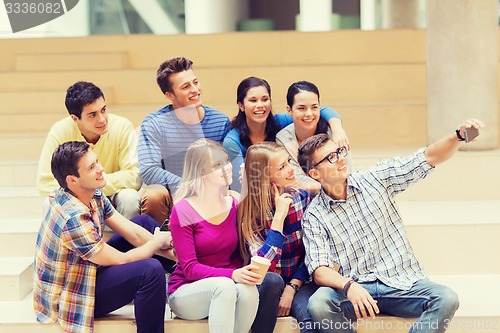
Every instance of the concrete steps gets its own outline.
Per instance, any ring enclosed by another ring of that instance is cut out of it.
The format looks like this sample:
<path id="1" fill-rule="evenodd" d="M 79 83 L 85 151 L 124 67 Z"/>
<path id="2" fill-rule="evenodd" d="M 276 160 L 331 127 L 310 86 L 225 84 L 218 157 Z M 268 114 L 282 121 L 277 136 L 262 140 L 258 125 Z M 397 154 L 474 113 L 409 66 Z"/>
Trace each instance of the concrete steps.
<path id="1" fill-rule="evenodd" d="M 21 103 L 22 107 L 28 109 L 35 110 L 41 106 L 50 107 L 59 107 L 64 105 L 65 90 L 47 90 L 45 91 L 40 90 L 36 91 L 0 91 L 0 110 L 13 109 L 18 108 Z"/>
<path id="2" fill-rule="evenodd" d="M 297 80 L 306 79 L 315 83 L 322 93 L 322 103 L 344 103 L 357 102 L 425 100 L 425 64 L 374 64 L 307 66 L 284 66 L 264 67 L 260 66 L 250 67 L 246 66 L 234 67 L 196 68 L 196 73 L 203 85 L 204 103 L 210 105 L 228 103 L 228 95 L 233 102 L 235 94 L 235 88 L 242 79 L 249 76 L 260 76 L 269 81 L 276 95 L 276 107 L 284 107 L 284 96 L 289 85 Z M 100 86 L 114 87 L 117 104 L 136 104 L 163 101 L 164 97 L 157 86 L 155 78 L 156 68 L 147 69 L 99 70 L 50 72 L 51 80 L 46 80 L 47 72 L 5 72 L 0 79 L 0 91 L 31 90 L 64 90 L 73 83 L 79 80 L 89 80 Z M 140 82 L 140 84 L 129 84 L 132 82 Z M 236 106 L 231 108 L 237 110 Z"/>
<path id="3" fill-rule="evenodd" d="M 70 85 L 62 89 L 53 89 L 43 90 L 39 89 L 29 90 L 5 91 L 0 91 L 0 115 L 13 117 L 15 115 L 37 115 L 45 116 L 46 110 L 50 111 L 46 113 L 57 111 L 63 111 L 67 114 L 65 103 L 66 90 Z M 102 87 L 107 102 L 113 104 L 113 94 L 111 88 Z M 17 126 L 11 123 L 9 127 L 19 130 L 24 128 L 24 126 Z M 29 129 L 24 129 L 24 131 L 29 131 Z"/>
<path id="4" fill-rule="evenodd" d="M 0 302 L 5 302 L 20 301 L 33 290 L 33 256 L 29 257 L 20 257 L 0 258 L 0 285 L 2 288 L 2 293 L 0 293 Z"/>
<path id="5" fill-rule="evenodd" d="M 496 301 L 500 296 L 500 289 L 498 285 L 500 275 L 469 275 L 453 276 L 439 275 L 430 277 L 432 280 L 449 286 L 458 293 L 461 304 L 447 332 L 455 333 L 500 332 L 500 309 L 496 305 Z M 30 294 L 21 301 L 13 302 L 0 302 L 0 332 L 19 333 L 46 333 L 59 332 L 57 325 L 44 325 L 36 323 L 32 305 L 32 295 Z M 129 305 L 103 318 L 96 321 L 96 333 L 114 332 L 127 333 L 135 332 L 135 328 L 132 305 Z M 360 321 L 358 328 L 358 333 L 407 332 L 414 320 L 397 318 L 380 315 L 374 320 Z M 165 328 L 168 333 L 208 333 L 207 320 L 193 321 L 187 321 L 170 317 L 170 313 L 167 309 L 165 320 Z M 299 332 L 296 322 L 291 317 L 279 318 L 275 333 L 282 333 Z M 474 283 L 474 288 L 469 287 Z"/>
<path id="6" fill-rule="evenodd" d="M 48 132 L 48 128 L 45 132 L 32 132 L 29 134 L 18 134 L 18 132 L 4 133 L 0 133 L 0 155 L 4 159 L 15 160 L 38 159 L 44 144 Z"/>
<path id="7" fill-rule="evenodd" d="M 404 192 L 398 195 L 399 200 L 406 201 L 432 201 L 455 200 L 459 201 L 500 200 L 500 194 L 498 190 L 500 184 L 500 177 L 496 177 L 497 169 L 500 164 L 500 150 L 493 150 L 489 151 L 458 151 L 451 159 L 435 168 L 429 176 L 412 186 Z M 405 156 L 417 150 L 417 146 L 401 146 L 397 144 L 388 144 L 383 148 L 378 149 L 365 146 L 356 151 L 356 147 L 351 147 L 353 156 L 353 163 L 356 170 L 368 167 L 394 156 Z"/>
<path id="8" fill-rule="evenodd" d="M 387 63 L 408 63 L 425 62 L 425 30 L 412 29 L 408 30 L 392 30 L 365 31 L 355 30 L 339 30 L 319 33 L 290 31 L 278 31 L 212 34 L 208 36 L 204 35 L 99 35 L 80 38 L 9 39 L 2 40 L 0 45 L 3 51 L 0 57 L 0 71 L 13 71 L 16 67 L 16 57 L 25 54 L 33 54 L 33 49 L 40 55 L 59 53 L 60 54 L 89 53 L 89 50 L 95 50 L 95 45 L 106 45 L 105 53 L 127 53 L 129 60 L 129 67 L 134 68 L 150 68 L 152 64 L 157 65 L 171 54 L 165 54 L 165 48 L 175 45 L 177 54 L 190 55 L 198 68 L 215 67 L 289 65 L 309 63 L 324 65 L 330 64 Z M 264 57 L 260 49 L 251 49 L 236 56 L 228 56 L 227 50 L 240 45 L 242 37 L 251 45 L 260 45 L 268 51 Z M 310 42 L 323 47 L 325 51 L 311 54 L 296 51 L 296 45 Z M 200 48 L 209 48 L 211 52 L 199 52 Z"/>
<path id="9" fill-rule="evenodd" d="M 0 188 L 5 187 L 25 187 L 29 186 L 33 187 L 36 183 L 36 176 L 38 160 L 36 159 L 2 159 L 0 162 Z"/>
<path id="10" fill-rule="evenodd" d="M 490 255 L 500 253 L 500 243 L 498 239 L 500 232 L 500 217 L 498 213 L 500 201 L 425 201 L 403 201 L 398 204 L 404 221 L 408 237 L 417 257 L 427 272 L 434 275 L 439 274 L 456 275 L 465 274 L 500 274 L 500 261 L 492 260 Z"/>
<path id="11" fill-rule="evenodd" d="M 0 129 L 1 133 L 15 134 L 21 136 L 23 135 L 29 137 L 34 133 L 44 133 L 48 132 L 52 125 L 63 118 L 69 116 L 64 104 L 65 90 L 62 96 L 58 101 L 57 105 L 53 105 L 51 108 L 37 109 L 32 108 L 28 110 L 0 111 Z M 140 125 L 145 116 L 157 110 L 163 106 L 158 104 L 132 105 L 116 105 L 112 104 L 112 94 L 105 94 L 108 112 L 127 118 L 136 126 Z"/>
<path id="12" fill-rule="evenodd" d="M 29 219 L 34 218 L 40 218 L 43 209 L 41 209 L 44 198 L 38 195 L 36 188 L 32 187 L 3 187 L 0 191 L 0 211 L 2 211 L 2 220 L 8 220 L 15 223 L 18 219 L 27 218 Z"/>
<path id="13" fill-rule="evenodd" d="M 37 323 L 32 304 L 32 292 L 19 301 L 0 302 L 0 332 L 19 333 L 44 333 L 61 332 L 59 326 L 54 324 L 49 324 L 45 325 Z M 136 328 L 133 310 L 133 305 L 129 304 L 103 318 L 96 320 L 95 327 L 95 332 L 136 333 Z M 165 319 L 165 331 L 173 333 L 175 332 L 184 333 L 209 333 L 207 320 L 189 321 L 176 318 L 171 314 L 167 304 Z M 296 326 L 296 321 L 292 318 L 286 317 L 284 318 L 279 318 L 275 333 L 299 332 L 300 331 L 291 329 L 292 325 Z"/>
<path id="14" fill-rule="evenodd" d="M 6 219 L 4 218 L 0 220 L 0 259 L 6 257 L 29 257 L 33 258 L 35 252 L 36 238 L 41 221 L 41 210 L 38 218 L 16 218 Z"/>
<path id="15" fill-rule="evenodd" d="M 75 53 L 58 53 L 52 53 L 41 54 L 25 53 L 17 54 L 15 60 L 15 70 L 22 72 L 51 71 L 91 70 L 112 69 L 123 69 L 127 67 L 128 61 L 127 53 L 121 52 Z"/>
<path id="16" fill-rule="evenodd" d="M 49 333 L 62 332 L 57 324 L 49 324 L 45 325 L 37 323 L 34 314 L 32 304 L 32 294 L 30 294 L 20 302 L 0 302 L 0 311 L 9 313 L 6 315 L 0 315 L 0 332 L 19 333 Z M 133 305 L 131 304 L 110 314 L 104 318 L 96 320 L 95 329 L 95 333 L 136 333 L 136 328 L 133 311 Z M 165 316 L 165 332 L 174 333 L 209 333 L 207 320 L 188 321 L 172 317 L 167 305 L 167 310 Z M 299 329 L 291 330 L 292 325 L 296 326 L 296 321 L 292 318 L 291 317 L 280 318 L 274 332 L 281 333 L 299 332 Z"/>

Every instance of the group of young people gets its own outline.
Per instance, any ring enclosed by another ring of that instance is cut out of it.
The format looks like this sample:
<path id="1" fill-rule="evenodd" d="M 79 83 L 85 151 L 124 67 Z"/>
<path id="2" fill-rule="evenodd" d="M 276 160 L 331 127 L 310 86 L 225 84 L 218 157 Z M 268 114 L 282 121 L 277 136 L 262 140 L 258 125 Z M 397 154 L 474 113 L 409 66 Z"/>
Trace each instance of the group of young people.
<path id="1" fill-rule="evenodd" d="M 70 117 L 55 124 L 50 131 L 40 158 L 38 184 L 41 193 L 48 194 L 48 204 L 44 204 L 44 218 L 38 235 L 35 262 L 34 308 L 39 322 L 57 322 L 68 332 L 92 332 L 95 319 L 134 301 L 137 332 L 164 332 L 165 301 L 176 316 L 188 320 L 208 319 L 210 332 L 273 332 L 278 316 L 296 316 L 301 332 L 355 332 L 354 321 L 381 313 L 403 317 L 418 318 L 411 332 L 443 332 L 459 306 L 457 295 L 449 288 L 429 281 L 410 246 L 393 197 L 424 177 L 458 150 L 465 129 L 483 127 L 479 120 L 471 119 L 464 122 L 449 136 L 409 156 L 391 159 L 366 170 L 351 173 L 350 146 L 339 116 L 333 109 L 320 107 L 320 92 L 312 82 L 302 81 L 292 83 L 287 92 L 287 113 L 272 114 L 271 87 L 266 80 L 255 77 L 243 79 L 237 89 L 238 114 L 231 123 L 226 115 L 202 104 L 201 86 L 189 59 L 178 57 L 166 60 L 158 69 L 157 82 L 162 92 L 172 103 L 146 117 L 141 125 L 138 140 L 129 120 L 107 113 L 104 94 L 90 82 L 77 82 L 67 90 L 66 104 Z M 272 263 L 263 278 L 249 261 L 252 256 L 266 257 Z M 102 231 L 106 224 L 116 233 L 104 242 Z M 158 226 L 166 221 L 171 231 L 159 231 Z M 165 272 L 171 272 L 166 291 Z"/>

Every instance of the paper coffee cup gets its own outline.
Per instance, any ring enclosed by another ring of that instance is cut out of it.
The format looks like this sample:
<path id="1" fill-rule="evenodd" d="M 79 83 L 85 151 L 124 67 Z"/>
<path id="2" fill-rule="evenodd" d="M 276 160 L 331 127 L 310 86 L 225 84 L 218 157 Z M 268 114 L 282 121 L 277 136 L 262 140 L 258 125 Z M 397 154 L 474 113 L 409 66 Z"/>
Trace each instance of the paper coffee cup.
<path id="1" fill-rule="evenodd" d="M 260 268 L 256 269 L 253 269 L 252 271 L 261 275 L 261 279 L 257 282 L 257 284 L 261 284 L 270 266 L 271 262 L 269 259 L 262 257 L 258 256 L 255 256 L 251 257 L 251 264 Z"/>

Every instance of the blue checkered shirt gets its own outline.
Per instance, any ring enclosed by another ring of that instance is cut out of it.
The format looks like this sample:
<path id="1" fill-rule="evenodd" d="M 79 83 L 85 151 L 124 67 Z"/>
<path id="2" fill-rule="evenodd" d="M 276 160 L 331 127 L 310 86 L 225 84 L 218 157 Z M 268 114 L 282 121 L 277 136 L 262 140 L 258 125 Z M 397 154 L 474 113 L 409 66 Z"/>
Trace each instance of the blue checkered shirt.
<path id="1" fill-rule="evenodd" d="M 378 280 L 389 286 L 403 290 L 409 290 L 415 281 L 426 278 L 425 272 L 417 260 L 405 232 L 403 222 L 397 208 L 394 197 L 419 180 L 425 178 L 433 168 L 424 157 L 425 147 L 407 157 L 390 159 L 366 170 L 353 173 L 347 178 L 347 200 L 333 200 L 322 190 L 311 202 L 302 220 L 306 253 L 305 261 L 311 275 L 319 266 L 334 268 L 334 263 L 340 265 L 339 274 L 348 277 L 357 277 L 359 282 L 370 282 Z"/>

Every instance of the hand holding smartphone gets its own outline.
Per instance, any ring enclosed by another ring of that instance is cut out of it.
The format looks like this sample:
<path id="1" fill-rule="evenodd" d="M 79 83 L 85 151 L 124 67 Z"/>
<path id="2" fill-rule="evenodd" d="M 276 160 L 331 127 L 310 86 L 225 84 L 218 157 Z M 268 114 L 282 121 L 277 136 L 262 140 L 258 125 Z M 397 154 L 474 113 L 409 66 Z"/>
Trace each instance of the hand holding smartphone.
<path id="1" fill-rule="evenodd" d="M 473 141 L 479 134 L 479 129 L 474 127 L 464 128 L 464 134 L 465 142 L 467 143 Z"/>

